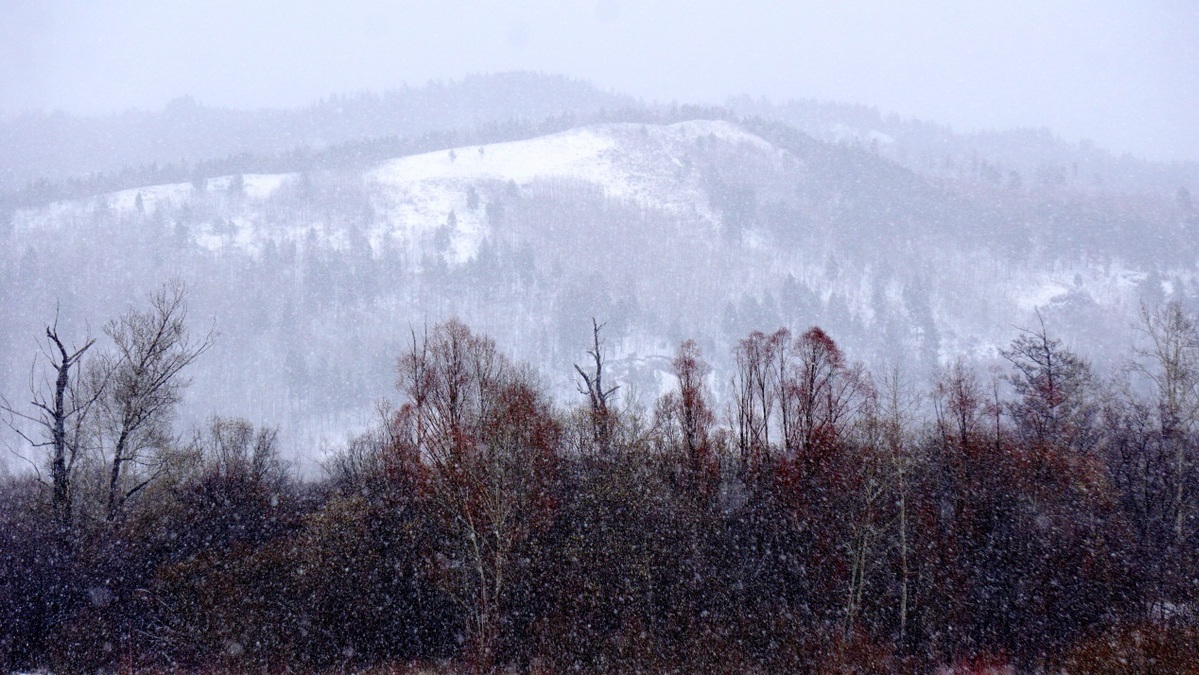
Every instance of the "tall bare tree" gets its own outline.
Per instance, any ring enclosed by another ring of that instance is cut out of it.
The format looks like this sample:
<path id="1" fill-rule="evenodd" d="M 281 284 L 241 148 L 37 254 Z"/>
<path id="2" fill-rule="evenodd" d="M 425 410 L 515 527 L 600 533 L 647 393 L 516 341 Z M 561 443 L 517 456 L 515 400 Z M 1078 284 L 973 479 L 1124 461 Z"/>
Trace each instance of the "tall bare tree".
<path id="1" fill-rule="evenodd" d="M 489 338 L 475 335 L 461 322 L 454 320 L 437 326 L 419 342 L 414 335 L 410 351 L 398 360 L 398 386 L 407 399 L 398 413 L 397 441 L 403 454 L 413 458 L 438 515 L 454 539 L 445 568 L 448 589 L 470 616 L 472 651 L 476 666 L 486 672 L 494 662 L 503 633 L 511 587 L 515 584 L 517 554 L 535 532 L 547 526 L 553 507 L 551 492 L 561 432 L 550 405 L 532 383 L 532 376 L 512 365 Z"/>
<path id="2" fill-rule="evenodd" d="M 107 469 L 105 518 L 110 521 L 116 519 L 127 500 L 157 478 L 164 467 L 163 452 L 171 442 L 171 424 L 184 390 L 191 382 L 182 372 L 213 345 L 214 334 L 211 330 L 200 338 L 191 337 L 187 327 L 187 308 L 183 284 L 173 280 L 151 295 L 149 308 L 142 310 L 132 309 L 106 325 L 104 331 L 114 344 L 114 351 L 97 360 L 89 378 L 93 391 L 98 392 L 96 422 L 97 438 Z"/>
<path id="3" fill-rule="evenodd" d="M 1149 340 L 1147 345 L 1136 350 L 1141 360 L 1134 361 L 1134 368 L 1152 381 L 1157 391 L 1159 427 L 1163 445 L 1173 458 L 1174 468 L 1174 535 L 1176 544 L 1182 544 L 1186 516 L 1188 441 L 1194 430 L 1196 420 L 1199 416 L 1199 326 L 1177 301 L 1171 301 L 1153 311 L 1143 304 L 1140 310 L 1141 322 L 1138 330 Z"/>
<path id="4" fill-rule="evenodd" d="M 786 393 L 784 404 L 790 408 L 787 436 L 783 439 L 787 456 L 800 458 L 804 464 L 823 462 L 823 455 L 839 442 L 840 436 L 864 400 L 864 373 L 860 365 L 847 366 L 843 353 L 833 340 L 820 327 L 813 327 L 800 336 L 795 343 L 788 379 L 781 384 Z"/>
<path id="5" fill-rule="evenodd" d="M 734 420 L 734 426 L 742 465 L 756 467 L 766 460 L 770 452 L 770 427 L 778 406 L 782 438 L 786 438 L 790 428 L 788 398 L 791 392 L 781 386 L 789 374 L 791 336 L 787 329 L 781 328 L 769 337 L 757 330 L 740 341 L 734 351 L 736 367 L 732 380 Z"/>
<path id="6" fill-rule="evenodd" d="M 585 385 L 578 385 L 580 393 L 588 395 L 594 444 L 602 456 L 607 456 L 610 450 L 612 430 L 612 412 L 609 406 L 610 401 L 618 389 L 619 385 L 605 388 L 603 381 L 603 368 L 605 362 L 603 352 L 603 341 L 599 335 L 605 324 L 600 324 L 592 317 L 593 329 L 593 347 L 586 352 L 592 358 L 594 370 L 589 372 L 575 363 L 574 368 L 582 378 Z"/>
<path id="7" fill-rule="evenodd" d="M 716 419 L 710 403 L 706 380 L 711 370 L 694 340 L 687 340 L 680 345 L 672 362 L 673 373 L 678 380 L 679 392 L 665 394 L 659 404 L 660 409 L 668 414 L 667 420 L 677 428 L 689 478 L 697 488 L 701 484 L 700 475 L 713 472 L 716 459 L 712 435 Z"/>
<path id="8" fill-rule="evenodd" d="M 88 395 L 79 388 L 79 366 L 84 354 L 94 345 L 94 339 L 88 339 L 82 347 L 66 347 L 58 334 L 57 320 L 45 330 L 46 340 L 39 355 L 50 364 L 44 382 L 37 383 L 37 357 L 30 375 L 31 412 L 16 408 L 7 398 L 0 398 L 0 409 L 5 415 L 5 423 L 35 448 L 48 448 L 52 491 L 51 502 L 54 515 L 63 532 L 70 530 L 73 516 L 72 480 L 76 461 L 82 445 L 82 430 L 98 392 Z M 37 433 L 26 429 L 25 422 L 41 430 Z"/>

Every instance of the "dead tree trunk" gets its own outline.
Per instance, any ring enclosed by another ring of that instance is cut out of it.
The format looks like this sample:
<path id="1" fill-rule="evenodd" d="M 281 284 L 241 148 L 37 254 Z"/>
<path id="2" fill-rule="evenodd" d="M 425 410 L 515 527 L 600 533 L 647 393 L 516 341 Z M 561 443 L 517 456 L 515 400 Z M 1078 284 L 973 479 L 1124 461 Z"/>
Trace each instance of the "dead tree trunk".
<path id="1" fill-rule="evenodd" d="M 71 481 L 79 441 L 78 435 L 93 398 L 87 401 L 73 385 L 72 368 L 78 373 L 78 365 L 83 355 L 93 344 L 95 340 L 89 340 L 80 348 L 70 352 L 60 339 L 56 325 L 46 327 L 47 342 L 42 352 L 49 360 L 54 376 L 51 394 L 40 390 L 31 378 L 32 405 L 36 412 L 26 413 L 19 411 L 5 399 L 0 400 L 0 409 L 7 415 L 6 424 L 34 447 L 48 447 L 51 479 L 51 505 L 55 520 L 64 534 L 70 530 L 73 516 Z M 42 428 L 43 437 L 39 440 L 24 429 L 17 419 L 23 420 Z"/>
<path id="2" fill-rule="evenodd" d="M 53 427 L 51 434 L 52 442 L 51 471 L 53 491 L 52 502 L 54 513 L 63 531 L 69 530 L 72 518 L 72 501 L 70 488 L 71 472 L 74 462 L 74 447 L 68 455 L 66 424 L 69 413 L 66 409 L 71 367 L 77 364 L 82 355 L 95 342 L 91 339 L 81 348 L 69 354 L 59 338 L 55 328 L 47 327 L 46 332 L 47 337 L 58 351 L 59 357 L 58 364 L 51 364 L 57 370 L 53 408 L 50 412 Z"/>
<path id="3" fill-rule="evenodd" d="M 616 386 L 605 389 L 603 383 L 603 372 L 604 360 L 602 348 L 603 342 L 600 337 L 600 332 L 606 324 L 599 324 L 593 317 L 593 347 L 586 352 L 591 356 L 594 363 L 594 372 L 589 374 L 576 364 L 575 369 L 582 378 L 585 386 L 578 386 L 580 393 L 588 395 L 592 426 L 593 442 L 601 456 L 608 456 L 611 448 L 612 421 L 609 400 L 620 387 Z"/>

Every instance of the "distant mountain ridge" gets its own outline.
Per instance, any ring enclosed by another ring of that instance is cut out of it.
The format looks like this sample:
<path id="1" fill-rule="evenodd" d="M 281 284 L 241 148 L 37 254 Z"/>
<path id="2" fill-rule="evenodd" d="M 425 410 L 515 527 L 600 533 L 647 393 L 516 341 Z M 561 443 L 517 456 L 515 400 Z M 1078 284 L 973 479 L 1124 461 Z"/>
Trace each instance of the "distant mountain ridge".
<path id="1" fill-rule="evenodd" d="M 1199 161 L 1157 162 L 1126 154 L 1118 155 L 1085 140 L 1075 143 L 1063 141 L 1048 128 L 995 130 L 966 133 L 956 132 L 946 125 L 887 114 L 868 106 L 795 99 L 779 103 L 744 96 L 729 98 L 725 107 L 741 116 L 777 120 L 818 139 L 835 143 L 852 143 L 868 147 L 917 172 L 932 177 L 977 179 L 996 185 L 1018 180 L 1023 184 L 1057 186 L 1069 184 L 1090 189 L 1135 192 L 1173 193 L 1182 185 L 1193 191 L 1199 183 Z"/>
<path id="2" fill-rule="evenodd" d="M 470 76 L 456 82 L 436 82 L 384 92 L 335 95 L 298 109 L 236 110 L 208 107 L 189 97 L 173 100 L 160 111 L 131 111 L 102 117 L 78 117 L 62 114 L 24 114 L 0 121 L 0 192 L 16 190 L 36 180 L 56 181 L 153 164 L 199 164 L 237 155 L 275 156 L 301 148 L 316 149 L 373 138 L 414 137 L 429 133 L 468 129 L 515 120 L 534 122 L 566 114 L 585 116 L 602 110 L 630 107 L 638 103 L 631 97 L 600 91 L 583 82 L 565 77 L 525 72 Z"/>
<path id="3" fill-rule="evenodd" d="M 187 97 L 172 101 L 160 111 L 133 111 L 101 117 L 75 117 L 61 113 L 20 115 L 0 121 L 0 218 L 9 203 L 27 204 L 203 175 L 209 177 L 237 172 L 295 171 L 364 154 L 373 160 L 456 145 L 531 137 L 584 124 L 611 121 L 678 121 L 677 106 L 646 103 L 563 76 L 511 71 L 383 92 L 336 95 L 297 109 L 232 110 L 208 107 Z M 1089 143 L 1066 144 L 1046 129 L 960 134 L 943 125 L 891 115 L 866 106 L 796 99 L 780 103 L 744 96 L 728 99 L 723 116 L 778 121 L 825 142 L 858 144 L 920 174 L 937 178 L 978 180 L 992 184 L 1063 185 L 1124 192 L 1199 190 L 1199 162 L 1161 163 L 1114 155 Z"/>

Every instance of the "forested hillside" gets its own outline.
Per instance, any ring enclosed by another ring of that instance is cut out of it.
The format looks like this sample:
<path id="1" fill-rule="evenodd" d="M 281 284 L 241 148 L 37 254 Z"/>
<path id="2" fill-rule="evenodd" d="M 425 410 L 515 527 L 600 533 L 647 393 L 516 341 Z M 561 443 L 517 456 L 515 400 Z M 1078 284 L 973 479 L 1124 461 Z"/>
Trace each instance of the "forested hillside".
<path id="1" fill-rule="evenodd" d="M 271 158 L 275 173 L 194 174 L 190 179 L 13 208 L 6 219 L 0 263 L 7 313 L 0 320 L 4 392 L 24 386 L 36 337 L 57 312 L 63 324 L 85 334 L 157 284 L 175 276 L 189 285 L 195 311 L 217 324 L 216 357 L 199 369 L 185 422 L 198 423 L 218 410 L 281 425 L 291 454 L 307 459 L 367 421 L 375 399 L 391 384 L 390 356 L 415 328 L 460 316 L 542 371 L 557 399 L 574 391 L 568 376 L 594 316 L 608 324 L 614 372 L 649 397 L 663 388 L 672 346 L 690 335 L 711 354 L 717 393 L 726 398 L 732 355 L 722 346 L 751 331 L 824 325 L 871 366 L 900 362 L 926 376 L 959 353 L 993 363 L 1013 328 L 1033 325 L 1037 313 L 1088 356 L 1115 364 L 1130 343 L 1137 306 L 1173 298 L 1190 308 L 1196 296 L 1194 265 L 1199 217 L 1184 185 L 1167 192 L 1122 192 L 1075 183 L 1022 185 L 965 176 L 953 180 L 912 171 L 867 146 L 818 140 L 778 122 L 737 119 L 724 110 L 684 109 L 611 113 L 624 121 L 574 127 L 565 119 L 550 123 L 553 134 L 527 124 L 476 132 L 474 145 L 437 146 L 462 135 L 370 142 L 320 155 Z M 260 160 L 243 156 L 236 166 L 251 167 Z"/>

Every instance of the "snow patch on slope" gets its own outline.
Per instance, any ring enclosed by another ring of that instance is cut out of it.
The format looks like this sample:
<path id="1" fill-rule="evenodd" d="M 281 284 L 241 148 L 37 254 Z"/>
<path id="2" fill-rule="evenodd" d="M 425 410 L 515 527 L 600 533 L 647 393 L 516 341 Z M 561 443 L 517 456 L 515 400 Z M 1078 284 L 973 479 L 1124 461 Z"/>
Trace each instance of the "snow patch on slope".
<path id="1" fill-rule="evenodd" d="M 718 217 L 710 208 L 701 177 L 688 170 L 679 159 L 684 146 L 702 137 L 730 143 L 745 143 L 762 152 L 778 152 L 764 140 L 724 121 L 693 121 L 658 127 L 634 124 L 615 124 L 581 128 L 528 140 L 444 150 L 387 161 L 366 175 L 368 182 L 378 186 L 376 209 L 382 213 L 390 232 L 412 240 L 453 220 L 450 260 L 458 263 L 473 257 L 488 230 L 483 209 L 468 207 L 469 188 L 489 184 L 507 184 L 520 189 L 542 180 L 578 181 L 599 187 L 606 197 L 631 201 L 649 208 L 717 223 Z M 386 233 L 375 231 L 372 241 Z"/>
<path id="2" fill-rule="evenodd" d="M 746 144 L 758 152 L 778 153 L 769 143 L 724 121 L 691 121 L 666 126 L 615 124 L 580 128 L 533 139 L 480 146 L 457 147 L 383 162 L 366 176 L 375 209 L 382 216 L 369 237 L 376 247 L 384 238 L 406 242 L 410 249 L 440 229 L 448 238 L 447 261 L 459 264 L 473 257 L 489 231 L 486 214 L 487 191 L 523 190 L 539 182 L 576 182 L 597 187 L 606 198 L 631 201 L 645 208 L 718 224 L 719 216 L 709 207 L 709 196 L 702 177 L 679 160 L 697 139 L 715 140 L 730 144 Z M 481 202 L 472 207 L 470 197 L 473 190 Z"/>

